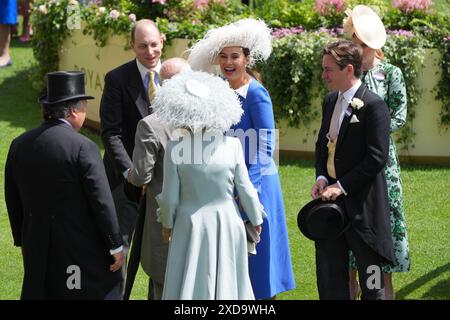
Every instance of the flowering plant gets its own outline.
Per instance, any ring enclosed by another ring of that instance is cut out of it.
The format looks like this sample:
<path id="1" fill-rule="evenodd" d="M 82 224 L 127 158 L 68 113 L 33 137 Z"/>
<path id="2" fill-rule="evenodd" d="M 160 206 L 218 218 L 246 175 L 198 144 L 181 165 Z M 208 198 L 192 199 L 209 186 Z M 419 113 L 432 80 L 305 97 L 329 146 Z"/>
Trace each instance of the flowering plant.
<path id="1" fill-rule="evenodd" d="M 132 24 L 137 20 L 136 14 L 131 12 L 126 8 L 119 6 L 110 8 L 103 6 L 101 6 L 97 3 L 92 3 L 84 7 L 81 13 L 85 25 L 82 33 L 91 35 L 95 39 L 97 44 L 102 47 L 105 46 L 108 40 L 111 36 L 124 34 L 128 38 L 131 31 Z"/>
<path id="2" fill-rule="evenodd" d="M 34 33 L 31 39 L 31 44 L 33 48 L 33 53 L 38 63 L 31 76 L 33 86 L 38 89 L 43 89 L 45 84 L 45 74 L 50 71 L 58 70 L 59 52 L 60 46 L 64 39 L 70 35 L 71 31 L 68 27 L 68 23 L 71 19 L 75 22 L 75 17 L 79 6 L 77 2 L 73 0 L 53 0 L 49 1 L 39 0 L 35 0 L 32 7 L 31 24 L 33 25 Z"/>
<path id="3" fill-rule="evenodd" d="M 182 38 L 197 39 L 201 38 L 208 29 L 214 28 L 239 19 L 244 17 L 245 8 L 240 1 L 234 0 L 167 0 L 163 6 L 163 15 L 156 18 L 156 21 L 161 32 L 165 34 L 169 41 L 174 38 Z"/>
<path id="4" fill-rule="evenodd" d="M 33 82 L 43 89 L 45 73 L 58 69 L 59 53 L 61 45 L 77 24 L 77 16 L 81 18 L 81 25 L 83 32 L 92 35 L 100 46 L 104 46 L 111 35 L 120 34 L 129 37 L 131 26 L 136 19 L 148 18 L 156 21 L 160 29 L 167 39 L 167 45 L 174 38 L 199 39 L 209 29 L 249 16 L 262 18 L 274 31 L 274 50 L 270 61 L 260 67 L 265 84 L 270 91 L 274 102 L 275 114 L 278 118 L 287 117 L 291 125 L 307 124 L 317 113 L 312 107 L 311 100 L 324 90 L 319 76 L 322 45 L 342 35 L 342 23 L 345 7 L 351 8 L 358 4 L 376 6 L 388 31 L 388 41 L 383 49 L 388 61 L 400 67 L 407 83 L 408 97 L 408 117 L 414 117 L 414 105 L 419 94 L 415 86 L 416 75 L 414 69 L 423 56 L 421 48 L 426 47 L 438 48 L 443 58 L 439 63 L 442 67 L 442 75 L 437 90 L 437 99 L 443 103 L 441 120 L 443 125 L 450 126 L 450 84 L 448 80 L 450 59 L 448 17 L 426 6 L 431 0 L 393 0 L 397 8 L 388 7 L 385 0 L 293 0 L 250 1 L 253 5 L 247 7 L 238 0 L 77 0 L 35 0 L 31 16 L 32 22 L 35 32 L 31 42 L 34 54 L 38 64 Z"/>
<path id="5" fill-rule="evenodd" d="M 33 74 L 33 83 L 39 90 L 45 87 L 45 73 L 58 69 L 59 57 L 59 50 L 64 40 L 71 35 L 73 30 L 82 28 L 84 33 L 92 36 L 100 47 L 105 46 L 110 37 L 116 35 L 123 35 L 128 38 L 125 45 L 128 45 L 132 25 L 138 19 L 146 18 L 155 20 L 168 43 L 174 38 L 185 38 L 196 39 L 202 37 L 208 28 L 221 25 L 241 17 L 245 8 L 239 0 L 78 0 L 35 0 L 32 7 L 31 16 L 33 27 L 35 32 L 31 42 L 35 57 L 39 64 Z"/>
<path id="6" fill-rule="evenodd" d="M 409 14 L 414 11 L 421 11 L 425 12 L 429 10 L 432 3 L 432 1 L 430 0 L 393 0 L 392 3 L 393 6 L 403 12 L 407 14 Z"/>
<path id="7" fill-rule="evenodd" d="M 316 0 L 314 8 L 315 12 L 319 15 L 320 24 L 326 27 L 340 26 L 342 21 L 344 17 L 344 12 L 347 7 L 346 0 Z"/>
<path id="8" fill-rule="evenodd" d="M 337 12 L 344 12 L 346 7 L 345 0 L 316 0 L 316 3 L 314 8 L 317 13 L 324 16 L 330 16 Z"/>

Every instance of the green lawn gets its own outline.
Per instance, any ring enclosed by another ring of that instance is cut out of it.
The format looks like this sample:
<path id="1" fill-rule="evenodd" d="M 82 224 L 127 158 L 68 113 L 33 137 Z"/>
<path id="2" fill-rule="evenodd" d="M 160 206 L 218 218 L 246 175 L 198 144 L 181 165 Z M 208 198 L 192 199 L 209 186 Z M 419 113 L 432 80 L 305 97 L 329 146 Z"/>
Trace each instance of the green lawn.
<path id="1" fill-rule="evenodd" d="M 415 166 L 403 166 L 404 194 L 410 241 L 412 267 L 409 273 L 397 274 L 393 277 L 398 299 L 450 299 L 450 168 Z M 28 46 L 14 40 L 12 51 L 14 66 L 0 71 L 0 250 L 1 261 L 0 272 L 0 299 L 19 299 L 23 272 L 20 250 L 13 246 L 4 199 L 4 168 L 7 152 L 12 139 L 25 131 L 40 124 L 40 111 L 36 101 L 39 94 L 32 87 L 28 77 L 28 70 L 33 62 L 32 51 Z M 296 290 L 279 295 L 279 299 L 317 299 L 313 242 L 308 240 L 301 235 L 296 226 L 296 218 L 299 208 L 310 200 L 309 192 L 313 181 L 314 172 L 310 161 L 281 161 L 280 174 L 284 195 L 292 258 L 297 286 Z M 146 299 L 147 279 L 140 269 L 132 296 L 133 299 Z M 97 135 L 84 130 L 83 133 L 88 135 L 101 146 Z"/>

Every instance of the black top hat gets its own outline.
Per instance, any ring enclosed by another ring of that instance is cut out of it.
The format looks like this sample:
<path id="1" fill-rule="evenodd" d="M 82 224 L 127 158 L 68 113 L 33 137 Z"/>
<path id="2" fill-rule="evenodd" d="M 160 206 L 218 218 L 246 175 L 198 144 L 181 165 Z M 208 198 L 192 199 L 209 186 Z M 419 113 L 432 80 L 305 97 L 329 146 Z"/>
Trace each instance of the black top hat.
<path id="1" fill-rule="evenodd" d="M 80 71 L 57 71 L 47 73 L 47 94 L 42 96 L 38 100 L 39 103 L 49 105 L 74 100 L 94 99 L 94 97 L 85 94 L 84 77 L 84 73 Z"/>
<path id="2" fill-rule="evenodd" d="M 312 240 L 329 240 L 336 239 L 344 233 L 350 225 L 349 220 L 342 207 L 339 203 L 341 201 L 329 202 L 323 202 L 320 197 L 313 200 L 304 206 L 299 212 L 297 219 L 297 223 L 300 230 L 306 237 Z"/>

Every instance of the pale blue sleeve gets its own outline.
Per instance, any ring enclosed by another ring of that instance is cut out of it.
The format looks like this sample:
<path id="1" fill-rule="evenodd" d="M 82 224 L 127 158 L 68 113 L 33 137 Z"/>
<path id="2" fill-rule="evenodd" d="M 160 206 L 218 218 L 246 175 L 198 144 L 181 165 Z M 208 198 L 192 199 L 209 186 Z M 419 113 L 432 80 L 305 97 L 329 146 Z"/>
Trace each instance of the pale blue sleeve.
<path id="1" fill-rule="evenodd" d="M 162 192 L 155 197 L 159 207 L 157 211 L 158 221 L 161 222 L 164 227 L 168 229 L 172 229 L 176 218 L 176 213 L 179 202 L 180 184 L 177 167 L 172 158 L 172 144 L 169 142 L 164 158 L 164 174 Z"/>
<path id="2" fill-rule="evenodd" d="M 234 175 L 234 182 L 240 201 L 244 210 L 252 224 L 252 225 L 257 226 L 263 223 L 263 218 L 267 217 L 262 204 L 260 203 L 257 192 L 250 180 L 248 174 L 241 146 L 239 140 L 235 139 L 236 165 Z"/>

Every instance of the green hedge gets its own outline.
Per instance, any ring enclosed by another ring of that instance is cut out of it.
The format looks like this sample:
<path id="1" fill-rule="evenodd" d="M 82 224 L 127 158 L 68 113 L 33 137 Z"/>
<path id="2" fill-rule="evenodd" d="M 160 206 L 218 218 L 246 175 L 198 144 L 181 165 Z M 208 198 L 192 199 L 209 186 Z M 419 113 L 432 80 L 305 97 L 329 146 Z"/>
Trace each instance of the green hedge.
<path id="1" fill-rule="evenodd" d="M 322 12 L 315 8 L 316 0 L 293 1 L 289 0 L 253 0 L 248 7 L 235 0 L 210 0 L 208 5 L 196 8 L 194 0 L 171 0 L 155 2 L 146 0 L 105 0 L 101 2 L 90 1 L 88 5 L 80 5 L 76 0 L 35 0 L 32 15 L 32 23 L 35 31 L 32 41 L 33 50 L 38 64 L 33 74 L 34 86 L 42 89 L 44 85 L 45 73 L 58 69 L 58 52 L 63 42 L 73 31 L 69 28 L 70 22 L 81 20 L 84 26 L 83 32 L 92 36 L 100 46 L 104 46 L 113 34 L 125 35 L 128 39 L 134 18 L 150 18 L 156 20 L 168 43 L 175 38 L 187 38 L 195 40 L 201 38 L 208 29 L 250 16 L 262 18 L 272 27 L 277 37 L 274 41 L 274 51 L 267 64 L 258 66 L 265 79 L 265 84 L 273 97 L 277 119 L 287 118 L 290 126 L 307 125 L 319 112 L 312 107 L 312 99 L 319 94 L 324 94 L 320 79 L 321 61 L 321 49 L 325 43 L 332 40 L 342 23 L 345 8 L 360 4 L 371 5 L 378 11 L 388 29 L 399 30 L 399 34 L 407 34 L 412 31 L 413 36 L 397 35 L 390 36 L 384 50 L 389 61 L 402 69 L 406 79 L 408 95 L 408 116 L 414 118 L 414 107 L 419 94 L 414 83 L 418 65 L 423 58 L 422 48 L 435 47 L 442 53 L 441 67 L 442 76 L 436 91 L 436 97 L 441 103 L 441 124 L 446 129 L 450 124 L 450 83 L 449 22 L 445 13 L 415 10 L 406 13 L 394 8 L 385 0 L 346 0 L 334 1 L 340 5 Z M 411 141 L 412 131 L 407 127 L 400 140 L 406 147 Z M 288 33 L 298 33 L 287 37 L 280 37 Z"/>

